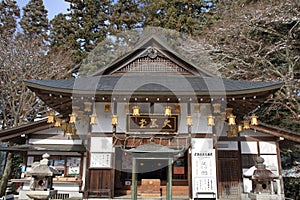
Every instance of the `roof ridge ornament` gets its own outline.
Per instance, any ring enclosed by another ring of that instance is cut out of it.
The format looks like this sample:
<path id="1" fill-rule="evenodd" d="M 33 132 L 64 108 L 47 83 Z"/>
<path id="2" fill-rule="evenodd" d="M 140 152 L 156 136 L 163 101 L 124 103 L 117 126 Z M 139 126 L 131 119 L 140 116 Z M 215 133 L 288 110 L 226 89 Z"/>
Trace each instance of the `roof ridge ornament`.
<path id="1" fill-rule="evenodd" d="M 153 47 L 149 47 L 147 50 L 147 56 L 152 59 L 155 59 L 158 55 L 158 54 L 157 50 Z"/>

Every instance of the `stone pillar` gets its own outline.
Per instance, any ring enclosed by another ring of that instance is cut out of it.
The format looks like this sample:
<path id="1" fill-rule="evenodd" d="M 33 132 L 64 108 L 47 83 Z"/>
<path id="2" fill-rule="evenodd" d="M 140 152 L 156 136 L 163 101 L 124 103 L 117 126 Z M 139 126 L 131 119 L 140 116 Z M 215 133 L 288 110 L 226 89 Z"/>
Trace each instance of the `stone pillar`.
<path id="1" fill-rule="evenodd" d="M 132 164 L 132 189 L 131 187 L 132 192 L 131 197 L 132 200 L 137 200 L 137 176 L 136 163 L 136 159 L 137 158 L 133 157 Z"/>
<path id="2" fill-rule="evenodd" d="M 172 200 L 172 158 L 169 158 L 168 161 L 168 170 L 167 185 L 167 189 L 166 200 Z"/>

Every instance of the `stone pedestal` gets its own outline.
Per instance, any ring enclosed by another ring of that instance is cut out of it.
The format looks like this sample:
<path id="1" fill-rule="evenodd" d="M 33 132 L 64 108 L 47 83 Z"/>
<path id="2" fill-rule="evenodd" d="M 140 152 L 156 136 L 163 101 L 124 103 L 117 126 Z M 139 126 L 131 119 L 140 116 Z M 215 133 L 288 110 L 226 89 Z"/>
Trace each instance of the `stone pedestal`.
<path id="1" fill-rule="evenodd" d="M 33 199 L 42 200 L 47 200 L 54 196 L 56 193 L 57 195 L 57 191 L 55 190 L 50 190 L 48 191 L 28 191 L 27 190 L 26 195 L 29 197 Z"/>
<path id="2" fill-rule="evenodd" d="M 275 194 L 261 193 L 262 194 L 249 193 L 249 196 L 248 197 L 252 200 L 281 200 L 281 196 Z"/>

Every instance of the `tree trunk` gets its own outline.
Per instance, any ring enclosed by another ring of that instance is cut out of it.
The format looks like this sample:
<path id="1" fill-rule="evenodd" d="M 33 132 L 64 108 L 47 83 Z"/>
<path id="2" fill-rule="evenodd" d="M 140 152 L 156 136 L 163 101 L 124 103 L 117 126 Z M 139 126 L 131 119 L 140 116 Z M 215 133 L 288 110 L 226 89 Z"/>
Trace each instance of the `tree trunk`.
<path id="1" fill-rule="evenodd" d="M 2 178 L 0 182 L 0 197 L 4 196 L 5 194 L 5 193 L 7 186 L 8 181 L 11 175 L 12 167 L 12 153 L 10 152 L 7 153 L 6 163 L 4 171 Z"/>

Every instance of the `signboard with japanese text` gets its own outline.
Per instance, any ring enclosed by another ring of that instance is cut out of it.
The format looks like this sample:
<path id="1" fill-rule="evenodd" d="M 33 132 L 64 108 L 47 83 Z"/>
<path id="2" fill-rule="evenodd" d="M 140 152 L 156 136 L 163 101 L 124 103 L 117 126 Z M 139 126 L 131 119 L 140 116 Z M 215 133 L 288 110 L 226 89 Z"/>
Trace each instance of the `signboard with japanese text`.
<path id="1" fill-rule="evenodd" d="M 140 115 L 138 116 L 128 115 L 127 119 L 128 119 L 127 127 L 127 131 L 130 132 L 167 132 L 176 133 L 178 130 L 178 115 L 164 116 L 166 115 Z"/>
<path id="2" fill-rule="evenodd" d="M 110 153 L 91 153 L 90 167 L 93 168 L 112 168 L 112 154 Z"/>
<path id="3" fill-rule="evenodd" d="M 217 193 L 216 172 L 215 150 L 213 147 L 213 138 L 192 138 L 192 174 L 193 198 L 210 198 L 214 197 Z"/>

